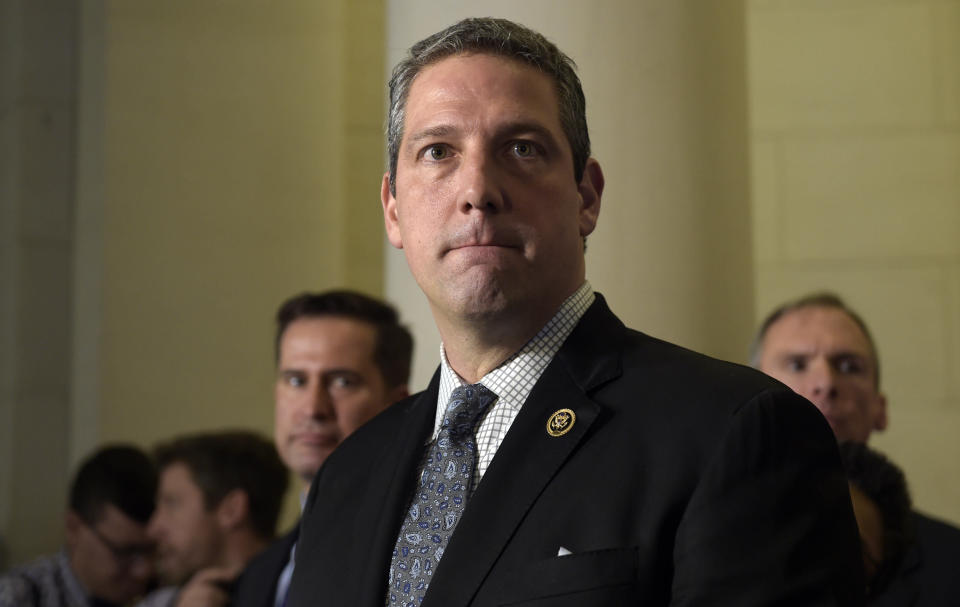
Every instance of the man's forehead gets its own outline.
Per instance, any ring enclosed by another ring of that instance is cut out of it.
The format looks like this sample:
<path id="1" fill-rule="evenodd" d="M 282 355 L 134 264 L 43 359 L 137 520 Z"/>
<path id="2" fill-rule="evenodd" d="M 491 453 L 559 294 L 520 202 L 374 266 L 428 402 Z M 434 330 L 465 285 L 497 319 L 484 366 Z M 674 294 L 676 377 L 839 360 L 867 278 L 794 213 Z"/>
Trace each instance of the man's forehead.
<path id="1" fill-rule="evenodd" d="M 531 92 L 531 83 L 539 79 L 552 92 L 553 100 L 551 107 L 559 111 L 559 105 L 555 83 L 549 75 L 536 67 L 521 60 L 490 52 L 477 51 L 453 54 L 442 57 L 423 67 L 411 82 L 405 105 L 408 113 L 420 103 L 443 100 L 450 91 L 440 90 L 458 80 L 468 85 L 477 85 L 476 77 L 477 69 L 482 67 L 485 78 L 498 78 L 500 87 L 509 82 L 506 78 L 518 75 L 523 79 L 512 83 L 515 90 L 509 91 L 521 97 Z M 468 78 L 464 74 L 468 69 L 472 72 Z M 483 92 L 490 91 L 477 87 Z"/>
<path id="2" fill-rule="evenodd" d="M 98 519 L 95 523 L 98 529 L 108 532 L 112 538 L 130 538 L 137 539 L 143 536 L 146 532 L 146 526 L 130 517 L 114 504 L 110 503 L 105 503 Z"/>
<path id="3" fill-rule="evenodd" d="M 766 347 L 779 347 L 784 348 L 799 347 L 807 345 L 855 350 L 868 355 L 872 351 L 869 340 L 857 322 L 843 309 L 826 306 L 805 306 L 786 312 L 769 327 L 764 341 Z"/>
<path id="4" fill-rule="evenodd" d="M 174 486 L 181 486 L 188 485 L 197 486 L 192 470 L 188 463 L 182 460 L 174 460 L 165 465 L 161 471 L 160 476 L 160 484 L 163 489 L 169 489 Z"/>
<path id="5" fill-rule="evenodd" d="M 361 319 L 337 315 L 304 316 L 290 323 L 282 335 L 278 362 L 281 367 L 293 360 L 303 361 L 320 357 L 326 359 L 333 357 L 360 356 L 372 359 L 377 343 L 377 328 L 371 323 Z"/>

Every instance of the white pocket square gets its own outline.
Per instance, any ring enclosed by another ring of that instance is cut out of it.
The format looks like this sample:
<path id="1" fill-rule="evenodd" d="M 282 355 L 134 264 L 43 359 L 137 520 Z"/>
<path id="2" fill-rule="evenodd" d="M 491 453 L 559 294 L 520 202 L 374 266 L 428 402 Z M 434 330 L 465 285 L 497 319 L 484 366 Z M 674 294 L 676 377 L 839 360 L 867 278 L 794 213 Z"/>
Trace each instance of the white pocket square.
<path id="1" fill-rule="evenodd" d="M 562 546 L 559 548 L 557 556 L 560 557 L 570 555 L 573 553 L 568 549 Z"/>

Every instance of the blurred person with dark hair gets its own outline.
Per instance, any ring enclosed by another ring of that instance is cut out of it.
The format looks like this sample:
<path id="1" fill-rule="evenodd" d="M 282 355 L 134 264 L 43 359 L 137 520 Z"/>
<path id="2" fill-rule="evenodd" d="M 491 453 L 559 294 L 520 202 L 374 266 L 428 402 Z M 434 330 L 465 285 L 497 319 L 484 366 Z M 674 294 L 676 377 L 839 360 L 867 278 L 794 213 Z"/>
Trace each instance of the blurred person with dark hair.
<path id="1" fill-rule="evenodd" d="M 179 607 L 221 605 L 228 601 L 231 583 L 244 566 L 273 540 L 284 494 L 288 485 L 288 473 L 270 441 L 255 433 L 244 430 L 187 435 L 156 446 L 155 456 L 160 474 L 156 509 L 149 523 L 148 534 L 157 541 L 157 568 L 162 582 L 182 587 L 162 588 L 146 598 L 143 606 L 175 605 Z"/>
<path id="2" fill-rule="evenodd" d="M 880 387 L 880 362 L 878 349 L 866 322 L 837 295 L 829 292 L 817 292 L 785 303 L 772 311 L 761 324 L 753 340 L 750 356 L 753 366 L 779 380 L 814 404 L 823 414 L 839 441 L 867 443 L 873 433 L 885 430 L 888 424 L 887 400 Z M 960 606 L 960 578 L 957 574 L 957 565 L 960 561 L 960 529 L 913 510 L 910 523 L 915 539 L 886 583 L 887 589 L 874 599 L 873 604 L 892 607 L 904 605 L 924 607 Z"/>
<path id="3" fill-rule="evenodd" d="M 144 593 L 153 576 L 153 543 L 145 529 L 153 511 L 157 480 L 156 470 L 149 457 L 137 447 L 124 445 L 102 447 L 82 462 L 71 484 L 66 515 L 66 546 L 59 554 L 39 559 L 30 564 L 13 570 L 0 577 L 0 607 L 102 607 L 126 605 Z"/>
<path id="4" fill-rule="evenodd" d="M 387 303 L 354 291 L 337 290 L 320 293 L 304 293 L 286 300 L 277 311 L 275 342 L 276 377 L 275 390 L 275 445 L 288 468 L 302 480 L 306 490 L 321 466 L 333 450 L 360 426 L 393 403 L 407 396 L 413 346 L 411 334 L 400 322 L 396 310 Z M 234 607 L 270 607 L 283 604 L 295 564 L 295 550 L 299 529 L 295 528 L 253 561 L 238 582 L 233 601 Z"/>

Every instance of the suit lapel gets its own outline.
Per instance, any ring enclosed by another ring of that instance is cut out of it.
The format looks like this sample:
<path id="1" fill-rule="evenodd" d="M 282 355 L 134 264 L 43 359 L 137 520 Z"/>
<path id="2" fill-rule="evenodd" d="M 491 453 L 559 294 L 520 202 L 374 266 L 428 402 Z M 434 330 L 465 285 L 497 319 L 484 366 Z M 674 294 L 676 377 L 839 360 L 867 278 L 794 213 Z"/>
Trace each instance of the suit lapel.
<path id="1" fill-rule="evenodd" d="M 427 389 L 419 395 L 407 410 L 405 419 L 397 426 L 393 445 L 385 445 L 383 451 L 384 456 L 375 476 L 364 481 L 372 486 L 375 482 L 385 489 L 379 499 L 369 499 L 362 502 L 362 520 L 376 521 L 370 543 L 362 547 L 365 556 L 362 561 L 367 563 L 362 579 L 359 605 L 382 607 L 391 559 L 401 521 L 406 512 L 425 443 L 432 432 L 435 420 L 436 404 L 439 382 L 438 371 Z"/>
<path id="2" fill-rule="evenodd" d="M 598 294 L 598 301 L 593 304 L 539 380 L 521 409 L 469 503 L 432 580 L 424 601 L 424 607 L 469 604 L 517 528 L 545 488 L 586 437 L 602 408 L 587 397 L 586 391 L 619 375 L 620 360 L 616 336 L 611 331 L 610 319 L 619 324 Z M 553 413 L 562 408 L 572 409 L 577 417 L 567 434 L 555 438 L 547 433 L 547 423 Z"/>

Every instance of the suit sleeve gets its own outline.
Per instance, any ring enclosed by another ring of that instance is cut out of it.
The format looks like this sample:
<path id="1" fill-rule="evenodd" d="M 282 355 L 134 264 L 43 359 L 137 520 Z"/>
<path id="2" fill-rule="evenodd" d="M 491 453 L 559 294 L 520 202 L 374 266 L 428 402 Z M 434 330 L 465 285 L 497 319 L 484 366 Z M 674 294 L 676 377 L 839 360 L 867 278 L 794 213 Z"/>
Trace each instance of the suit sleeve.
<path id="1" fill-rule="evenodd" d="M 677 607 L 699 605 L 855 606 L 864 604 L 864 586 L 859 537 L 835 440 L 825 420 L 809 402 L 788 391 L 766 391 L 737 410 L 690 501 L 679 526 L 674 551 L 674 577 L 671 604 Z"/>

